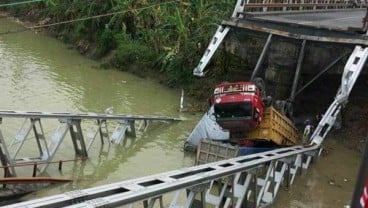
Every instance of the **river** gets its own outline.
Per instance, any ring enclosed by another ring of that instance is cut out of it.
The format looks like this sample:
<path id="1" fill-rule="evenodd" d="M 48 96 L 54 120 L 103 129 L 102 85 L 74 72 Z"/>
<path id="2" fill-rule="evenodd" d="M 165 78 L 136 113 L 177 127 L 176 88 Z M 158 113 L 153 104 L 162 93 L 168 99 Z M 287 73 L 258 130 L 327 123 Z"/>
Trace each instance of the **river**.
<path id="1" fill-rule="evenodd" d="M 191 154 L 185 155 L 182 149 L 185 139 L 201 115 L 183 114 L 179 113 L 181 91 L 168 89 L 152 80 L 139 78 L 130 74 L 115 70 L 99 70 L 99 63 L 88 59 L 69 49 L 61 42 L 47 36 L 28 31 L 20 33 L 0 36 L 0 61 L 2 68 L 0 77 L 1 89 L 1 109 L 10 110 L 42 111 L 53 112 L 103 112 L 107 108 L 113 106 L 114 113 L 152 115 L 163 115 L 183 118 L 187 121 L 166 124 L 156 123 L 145 133 L 135 140 L 129 148 L 118 146 L 112 148 L 109 153 L 99 157 L 98 151 L 91 155 L 91 159 L 87 161 L 81 173 L 66 164 L 62 174 L 66 176 L 78 176 L 82 174 L 89 179 L 71 185 L 67 185 L 48 190 L 47 194 L 104 184 L 125 179 L 166 171 L 193 165 L 193 159 Z M 58 159 L 73 159 L 72 145 L 68 143 L 61 147 L 64 154 L 58 156 Z M 9 22 L 4 19 L 0 19 L 1 27 L 15 28 L 20 26 Z M 2 128 L 3 133 L 9 136 L 18 126 Z M 97 141 L 93 147 L 97 150 L 101 145 Z M 5 119 L 3 125 L 7 125 L 9 120 Z M 50 127 L 46 132 L 54 130 Z"/>
<path id="2" fill-rule="evenodd" d="M 28 195 L 23 199 L 31 199 L 81 188 L 86 188 L 104 184 L 184 167 L 192 166 L 194 162 L 193 154 L 184 153 L 182 149 L 184 141 L 200 117 L 200 113 L 192 114 L 179 112 L 180 91 L 169 89 L 148 78 L 143 79 L 121 71 L 99 69 L 99 63 L 86 58 L 82 56 L 59 41 L 42 34 L 37 34 L 31 31 L 19 33 L 0 35 L 0 61 L 1 65 L 0 82 L 1 110 L 15 110 L 61 112 L 103 112 L 106 108 L 114 106 L 114 113 L 156 115 L 163 115 L 184 118 L 182 122 L 154 125 L 135 140 L 131 140 L 127 146 L 119 145 L 100 153 L 98 144 L 94 144 L 94 149 L 88 161 L 65 165 L 62 175 L 66 177 L 71 177 L 81 179 L 64 185 L 53 186 Z M 326 145 L 330 151 L 326 156 L 322 157 L 308 171 L 297 178 L 294 185 L 288 190 L 282 188 L 276 201 L 271 207 L 294 207 L 298 208 L 311 207 L 340 207 L 349 204 L 361 155 L 344 147 L 340 144 L 331 139 Z M 18 126 L 14 123 L 5 120 L 1 127 L 4 135 L 9 138 Z M 73 153 L 71 144 L 62 144 L 63 154 L 56 155 L 58 159 L 73 159 Z M 1 17 L 0 22 L 0 32 L 20 28 L 20 26 Z"/>

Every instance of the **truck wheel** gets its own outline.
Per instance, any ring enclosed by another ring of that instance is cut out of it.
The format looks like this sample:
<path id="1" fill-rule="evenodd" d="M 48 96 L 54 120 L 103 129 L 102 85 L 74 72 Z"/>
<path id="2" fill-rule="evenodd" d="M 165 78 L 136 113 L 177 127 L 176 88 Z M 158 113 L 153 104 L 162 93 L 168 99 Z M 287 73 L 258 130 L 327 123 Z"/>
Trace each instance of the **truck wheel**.
<path id="1" fill-rule="evenodd" d="M 273 98 L 271 96 L 267 96 L 265 97 L 267 98 L 263 99 L 263 104 L 264 102 L 265 107 L 269 107 L 273 105 Z"/>
<path id="2" fill-rule="evenodd" d="M 265 84 L 262 78 L 258 77 L 257 77 L 252 80 L 260 91 L 261 93 L 262 99 L 265 99 L 266 97 L 266 89 Z"/>
<path id="3" fill-rule="evenodd" d="M 293 114 L 293 106 L 291 102 L 286 102 L 286 111 L 285 115 L 289 118 L 292 118 Z"/>
<path id="4" fill-rule="evenodd" d="M 289 118 L 292 118 L 293 114 L 293 108 L 292 103 L 284 100 L 277 100 L 276 102 L 275 100 L 275 104 L 274 106 L 277 110 Z"/>

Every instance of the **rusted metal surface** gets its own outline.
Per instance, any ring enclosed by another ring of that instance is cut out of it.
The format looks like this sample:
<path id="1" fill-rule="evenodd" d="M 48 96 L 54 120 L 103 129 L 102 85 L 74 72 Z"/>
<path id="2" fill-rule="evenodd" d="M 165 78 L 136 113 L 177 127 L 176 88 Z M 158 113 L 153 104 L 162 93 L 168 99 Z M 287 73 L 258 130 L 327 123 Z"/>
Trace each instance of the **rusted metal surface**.
<path id="1" fill-rule="evenodd" d="M 335 43 L 351 44 L 358 45 L 356 44 L 363 45 L 368 45 L 368 41 L 362 37 L 352 35 L 351 34 L 352 38 L 337 37 L 327 36 L 311 35 L 304 33 L 298 33 L 286 31 L 286 24 L 285 26 L 285 30 L 270 28 L 272 27 L 261 26 L 261 24 L 256 24 L 259 23 L 256 19 L 251 21 L 223 21 L 222 24 L 227 25 L 233 27 L 245 29 L 262 32 L 271 34 L 283 37 L 295 39 L 315 41 Z M 292 28 L 288 28 L 291 29 L 292 31 Z"/>
<path id="2" fill-rule="evenodd" d="M 244 7 L 244 13 L 251 13 L 255 12 L 266 13 L 278 11 L 286 12 L 293 11 L 317 11 L 324 10 L 349 9 L 364 8 L 368 4 L 364 1 L 359 1 L 361 2 L 346 0 L 342 1 L 338 0 L 321 1 L 305 0 L 301 1 L 295 0 L 296 1 L 278 0 L 266 0 L 262 1 L 256 0 L 248 0 Z"/>
<path id="3" fill-rule="evenodd" d="M 9 167 L 7 167 L 8 163 L 8 162 L 5 155 L 2 150 L 2 149 L 0 144 L 0 161 L 2 165 L 4 168 L 4 177 L 11 176 L 11 174 L 9 170 Z"/>
<path id="4" fill-rule="evenodd" d="M 61 165 L 62 167 L 62 163 L 68 162 L 72 162 L 83 161 L 87 159 L 80 158 L 82 159 L 68 160 L 63 160 L 47 162 L 43 161 L 38 162 L 34 162 L 30 161 L 29 163 L 16 164 L 14 165 L 0 166 L 0 170 L 2 168 L 17 167 L 34 166 L 35 164 L 39 165 L 44 164 L 58 164 L 59 168 L 60 168 Z"/>
<path id="5" fill-rule="evenodd" d="M 362 19 L 363 27 L 362 26 L 363 30 L 367 31 L 368 27 L 368 8 L 367 6 L 364 18 Z"/>
<path id="6" fill-rule="evenodd" d="M 73 181 L 73 179 L 62 178 L 54 177 L 9 177 L 5 178 L 0 178 L 0 184 L 27 184 L 44 183 L 64 183 Z"/>
<path id="7" fill-rule="evenodd" d="M 4 172 L 3 181 L 1 181 L 0 179 L 0 184 L 3 184 L 4 188 L 8 183 L 1 183 L 1 182 L 6 181 L 8 178 L 11 182 L 15 179 L 20 177 L 15 177 L 10 173 L 9 169 L 12 168 L 31 167 L 32 165 L 32 178 L 37 178 L 43 180 L 47 180 L 46 179 L 38 177 L 37 177 L 37 173 L 39 165 L 46 164 L 57 164 L 58 166 L 58 170 L 61 171 L 62 171 L 63 164 L 66 162 L 76 162 L 81 160 L 83 159 L 78 159 L 74 160 L 64 160 L 49 162 L 41 162 L 43 161 L 37 162 L 32 162 L 25 164 L 6 165 L 0 166 L 0 169 L 4 169 Z M 56 178 L 56 183 L 58 179 L 59 181 L 59 178 Z M 18 183 L 14 181 L 14 185 Z M 22 183 L 21 179 L 19 183 Z M 71 179 L 67 179 L 65 180 L 69 180 Z M 54 180 L 53 178 L 50 179 Z"/>
<path id="8" fill-rule="evenodd" d="M 350 28 L 354 27 L 359 28 L 362 26 L 362 19 L 365 15 L 367 9 L 351 9 L 347 10 L 323 11 L 319 11 L 309 10 L 313 12 L 286 12 L 274 14 L 253 15 L 254 18 L 270 22 L 276 22 L 284 24 L 290 24 L 306 26 L 316 29 L 324 28 L 330 30 L 350 31 Z"/>
<path id="9" fill-rule="evenodd" d="M 353 8 L 353 4 L 339 3 L 330 4 L 326 3 L 318 3 L 314 4 L 308 3 L 296 3 L 292 4 L 288 3 L 289 4 L 281 3 L 264 3 L 266 4 L 260 3 L 247 3 L 245 9 L 250 8 L 261 8 L 265 7 L 270 8 L 283 8 L 281 7 L 293 8 L 306 7 L 304 8 L 322 7 L 325 9 L 327 8 L 325 7 L 334 8 Z"/>

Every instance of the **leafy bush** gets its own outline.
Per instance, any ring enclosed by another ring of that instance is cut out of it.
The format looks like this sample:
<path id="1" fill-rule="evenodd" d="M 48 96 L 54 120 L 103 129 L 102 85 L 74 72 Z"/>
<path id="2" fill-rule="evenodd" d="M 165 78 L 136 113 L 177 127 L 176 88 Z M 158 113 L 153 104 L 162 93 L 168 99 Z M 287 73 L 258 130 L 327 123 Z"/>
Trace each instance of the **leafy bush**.
<path id="1" fill-rule="evenodd" d="M 188 83 L 192 82 L 192 69 L 198 62 L 212 36 L 221 20 L 230 17 L 235 2 L 227 0 L 209 1 L 203 0 L 169 1 L 165 3 L 160 0 L 111 0 L 107 1 L 95 0 L 47 0 L 47 1 L 21 6 L 21 10 L 14 8 L 15 13 L 24 14 L 27 9 L 31 10 L 39 20 L 49 19 L 48 23 L 67 21 L 67 24 L 59 24 L 49 29 L 69 43 L 82 46 L 80 51 L 91 54 L 96 58 L 112 54 L 111 65 L 126 70 L 126 66 L 133 64 L 159 71 L 167 76 L 172 84 Z M 223 62 L 219 58 L 215 63 Z"/>
<path id="2" fill-rule="evenodd" d="M 110 51 L 116 48 L 117 46 L 117 42 L 112 31 L 108 29 L 106 29 L 99 33 L 97 40 L 98 44 L 97 49 L 94 55 L 94 57 L 99 58 L 105 55 Z"/>
<path id="3" fill-rule="evenodd" d="M 155 63 L 155 59 L 158 55 L 148 47 L 145 43 L 141 43 L 140 41 L 131 40 L 124 35 L 122 35 L 123 37 L 124 38 L 120 37 L 120 38 L 117 42 L 117 47 L 115 51 L 114 50 L 114 55 L 112 59 L 112 65 L 122 70 L 127 70 L 129 66 L 129 65 L 133 64 L 143 66 L 141 67 L 151 68 L 153 67 Z"/>

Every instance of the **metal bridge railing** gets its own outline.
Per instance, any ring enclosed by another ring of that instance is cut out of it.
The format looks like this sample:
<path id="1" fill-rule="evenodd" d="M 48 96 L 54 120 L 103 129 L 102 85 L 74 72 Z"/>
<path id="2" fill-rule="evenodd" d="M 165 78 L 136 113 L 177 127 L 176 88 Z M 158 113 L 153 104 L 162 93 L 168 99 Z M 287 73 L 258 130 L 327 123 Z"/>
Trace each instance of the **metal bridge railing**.
<path id="1" fill-rule="evenodd" d="M 0 127 L 3 127 L 5 121 L 14 120 L 15 125 L 19 125 L 19 129 L 13 134 L 14 136 L 3 135 L 1 128 L 0 129 L 0 164 L 5 167 L 4 172 L 6 176 L 17 176 L 16 167 L 27 165 L 36 165 L 39 170 L 39 174 L 45 172 L 49 165 L 53 160 L 61 145 L 69 133 L 76 156 L 83 158 L 88 158 L 88 153 L 95 142 L 99 137 L 101 142 L 101 147 L 105 142 L 108 147 L 111 143 L 116 144 L 124 143 L 127 134 L 135 138 L 137 132 L 142 132 L 146 131 L 151 121 L 177 121 L 181 119 L 161 116 L 126 115 L 120 114 L 78 113 L 62 113 L 40 112 L 8 111 L 0 110 Z M 50 129 L 55 129 L 48 133 L 44 130 L 46 126 Z M 33 147 L 35 151 L 29 152 L 25 149 Z M 23 119 L 23 123 L 18 121 Z M 7 130 L 11 131 L 13 129 L 9 128 Z M 34 171 L 33 176 L 37 175 Z"/>
<path id="2" fill-rule="evenodd" d="M 255 207 L 273 202 L 282 183 L 288 186 L 292 184 L 298 172 L 302 169 L 307 169 L 314 158 L 320 155 L 320 145 L 335 122 L 336 116 L 347 101 L 350 93 L 368 57 L 368 48 L 356 47 L 348 60 L 341 81 L 341 86 L 334 101 L 324 115 L 312 136 L 310 145 L 289 147 L 220 161 L 182 169 L 141 178 L 110 184 L 87 189 L 74 191 L 21 203 L 10 205 L 8 207 L 93 207 L 111 207 L 124 206 L 129 207 L 142 206 L 146 208 L 159 207 L 192 207 L 196 203 L 200 203 L 204 208 L 207 204 L 216 207 L 232 207 L 239 208 L 245 205 Z M 210 148 L 205 157 L 210 157 Z"/>
<path id="3" fill-rule="evenodd" d="M 236 19 L 241 19 L 246 18 L 246 14 L 256 15 L 266 15 L 272 13 L 280 13 L 297 12 L 301 11 L 306 12 L 312 12 L 343 9 L 359 8 L 368 7 L 367 0 L 362 1 L 354 0 L 238 0 L 234 8 L 231 18 Z M 193 71 L 193 75 L 201 77 L 205 76 L 204 69 L 209 62 L 216 51 L 226 37 L 230 30 L 231 26 L 227 25 L 219 25 L 218 28 L 198 64 Z M 367 16 L 362 19 L 364 29 L 368 25 L 367 21 L 368 17 Z M 272 36 L 271 32 L 269 38 L 267 41 L 271 40 L 270 37 Z M 316 40 L 316 38 L 312 39 L 310 40 Z"/>
<path id="4" fill-rule="evenodd" d="M 293 183 L 296 175 L 303 169 L 307 169 L 313 158 L 319 156 L 320 150 L 318 145 L 310 146 L 297 146 L 260 153 L 182 169 L 160 174 L 96 187 L 82 190 L 78 190 L 8 206 L 9 208 L 22 207 L 113 207 L 121 206 L 126 207 L 173 207 L 192 207 L 197 203 L 204 205 L 210 205 L 216 207 L 234 207 L 239 208 L 243 205 L 247 205 L 253 207 L 257 207 L 262 204 L 269 204 L 274 200 L 280 187 L 283 183 L 287 186 Z M 199 201 L 198 199 L 197 195 L 201 196 Z"/>
<path id="5" fill-rule="evenodd" d="M 241 5 L 243 9 L 235 9 L 239 12 L 245 13 L 264 12 L 262 13 L 274 12 L 279 12 L 300 11 L 311 11 L 322 10 L 343 9 L 358 8 L 362 8 L 367 6 L 367 2 L 358 0 L 246 0 L 248 1 L 242 0 L 238 0 L 237 5 Z"/>

